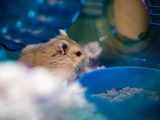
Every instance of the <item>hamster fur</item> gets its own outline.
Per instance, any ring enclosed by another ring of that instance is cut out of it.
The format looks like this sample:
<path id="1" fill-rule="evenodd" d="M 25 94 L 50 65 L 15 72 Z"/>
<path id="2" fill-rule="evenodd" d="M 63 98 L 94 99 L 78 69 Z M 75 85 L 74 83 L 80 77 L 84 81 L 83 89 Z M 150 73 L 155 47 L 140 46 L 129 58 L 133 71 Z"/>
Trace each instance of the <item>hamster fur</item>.
<path id="1" fill-rule="evenodd" d="M 20 62 L 23 62 L 33 67 L 39 66 L 42 67 L 46 68 L 51 72 L 58 75 L 64 75 L 67 79 L 71 79 L 69 78 L 77 75 L 76 74 L 79 69 L 83 69 L 84 66 L 88 63 L 88 59 L 87 55 L 83 49 L 74 41 L 69 38 L 67 34 L 62 30 L 60 30 L 60 35 L 48 41 L 49 42 L 33 45 L 29 45 L 23 49 L 19 59 Z"/>

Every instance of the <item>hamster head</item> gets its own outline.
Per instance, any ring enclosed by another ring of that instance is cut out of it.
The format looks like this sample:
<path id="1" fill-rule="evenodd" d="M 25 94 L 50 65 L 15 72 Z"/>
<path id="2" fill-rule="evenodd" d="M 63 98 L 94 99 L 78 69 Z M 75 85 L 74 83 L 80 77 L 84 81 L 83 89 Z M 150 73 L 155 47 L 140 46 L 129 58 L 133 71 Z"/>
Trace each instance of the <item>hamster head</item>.
<path id="1" fill-rule="evenodd" d="M 56 49 L 56 54 L 53 54 L 50 56 L 54 57 L 54 55 L 56 59 L 51 59 L 49 60 L 54 61 L 56 61 L 52 63 L 54 64 L 55 63 L 62 67 L 62 68 L 66 68 L 67 70 L 67 68 L 72 69 L 76 71 L 84 67 L 88 62 L 88 58 L 86 53 L 74 40 L 70 39 L 66 33 L 64 31 L 60 30 L 60 35 L 55 38 L 50 40 L 49 43 L 50 46 L 54 46 Z M 57 65 L 53 65 L 53 68 L 55 66 Z M 52 48 L 54 47 L 49 47 Z M 54 60 L 59 60 L 57 61 Z"/>
<path id="2" fill-rule="evenodd" d="M 24 61 L 28 63 L 32 66 L 40 66 L 48 68 L 51 72 L 57 71 L 58 72 L 66 74 L 70 72 L 76 72 L 83 68 L 88 62 L 88 58 L 86 53 L 85 52 L 76 42 L 69 38 L 67 34 L 62 30 L 60 30 L 60 35 L 50 40 L 46 43 L 39 44 L 35 45 L 30 45 L 25 48 L 22 52 L 20 59 L 20 60 Z"/>

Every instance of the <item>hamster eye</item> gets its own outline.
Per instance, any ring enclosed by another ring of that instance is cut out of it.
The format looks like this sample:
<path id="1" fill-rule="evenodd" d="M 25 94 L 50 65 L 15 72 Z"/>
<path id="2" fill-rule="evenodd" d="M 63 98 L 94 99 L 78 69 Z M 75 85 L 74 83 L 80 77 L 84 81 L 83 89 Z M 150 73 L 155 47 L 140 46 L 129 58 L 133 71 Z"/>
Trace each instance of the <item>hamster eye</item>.
<path id="1" fill-rule="evenodd" d="M 79 57 L 83 54 L 79 51 L 78 51 L 74 54 Z"/>

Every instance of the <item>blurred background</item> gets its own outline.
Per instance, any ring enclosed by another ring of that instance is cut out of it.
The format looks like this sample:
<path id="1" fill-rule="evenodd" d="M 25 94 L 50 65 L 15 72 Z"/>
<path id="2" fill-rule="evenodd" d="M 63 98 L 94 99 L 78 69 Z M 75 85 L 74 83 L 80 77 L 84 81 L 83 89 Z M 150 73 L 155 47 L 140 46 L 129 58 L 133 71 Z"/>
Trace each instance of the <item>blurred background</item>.
<path id="1" fill-rule="evenodd" d="M 90 42 L 97 42 L 103 50 L 101 54 L 99 55 L 97 64 L 108 66 L 120 66 L 127 65 L 146 66 L 159 68 L 159 62 L 160 58 L 159 53 L 160 52 L 159 43 L 160 10 L 160 2 L 156 0 L 89 0 L 33 0 L 35 1 L 29 0 L 30 1 L 22 0 L 1 0 L 0 5 L 0 60 L 4 60 L 8 59 L 12 60 L 16 60 L 20 52 L 26 45 L 31 44 L 35 44 L 45 42 L 59 34 L 59 29 L 63 29 L 67 31 L 70 37 L 75 40 L 83 46 Z"/>

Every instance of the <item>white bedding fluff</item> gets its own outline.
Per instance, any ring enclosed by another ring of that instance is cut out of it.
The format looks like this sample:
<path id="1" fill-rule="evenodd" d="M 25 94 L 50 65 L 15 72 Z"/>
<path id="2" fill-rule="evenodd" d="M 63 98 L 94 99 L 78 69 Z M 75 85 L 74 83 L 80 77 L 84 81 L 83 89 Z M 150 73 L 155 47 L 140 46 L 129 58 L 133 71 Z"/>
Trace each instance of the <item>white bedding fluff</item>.
<path id="1" fill-rule="evenodd" d="M 78 82 L 75 82 L 68 84 L 66 80 L 62 80 L 60 76 L 53 75 L 51 76 L 48 71 L 42 68 L 33 68 L 35 69 L 28 68 L 20 64 L 8 62 L 9 63 L 0 63 L 0 120 L 107 120 L 98 111 L 94 105 L 90 103 L 88 103 L 84 96 L 85 91 Z"/>

